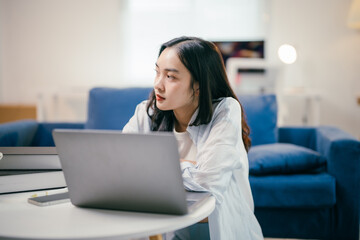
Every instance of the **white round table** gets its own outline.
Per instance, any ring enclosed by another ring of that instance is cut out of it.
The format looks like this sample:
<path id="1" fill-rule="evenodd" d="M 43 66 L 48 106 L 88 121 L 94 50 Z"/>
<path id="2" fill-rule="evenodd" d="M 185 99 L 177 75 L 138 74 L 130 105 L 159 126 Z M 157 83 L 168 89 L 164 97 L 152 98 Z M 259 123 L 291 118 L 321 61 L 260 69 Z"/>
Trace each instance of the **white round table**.
<path id="1" fill-rule="evenodd" d="M 27 199 L 35 193 L 20 193 L 14 194 L 0 195 L 0 238 L 25 239 L 121 239 L 138 238 L 173 231 L 194 224 L 210 215 L 215 207 L 215 201 L 214 197 L 210 197 L 193 211 L 186 215 L 180 216 L 118 211 L 81 208 L 76 207 L 69 203 L 64 203 L 51 206 L 40 207 L 28 203 Z M 60 192 L 65 190 L 54 190 L 50 193 Z M 38 195 L 44 195 L 43 191 Z"/>

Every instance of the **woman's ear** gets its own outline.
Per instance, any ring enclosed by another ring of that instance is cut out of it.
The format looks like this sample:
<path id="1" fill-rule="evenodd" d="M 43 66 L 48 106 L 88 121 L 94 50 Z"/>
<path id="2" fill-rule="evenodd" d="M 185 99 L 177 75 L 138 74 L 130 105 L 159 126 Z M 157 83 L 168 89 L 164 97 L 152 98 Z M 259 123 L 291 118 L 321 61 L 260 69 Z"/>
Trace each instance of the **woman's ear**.
<path id="1" fill-rule="evenodd" d="M 194 95 L 198 97 L 200 93 L 199 87 L 199 83 L 196 82 L 196 84 L 195 82 L 193 87 L 195 88 L 193 88 L 195 93 L 196 94 Z"/>

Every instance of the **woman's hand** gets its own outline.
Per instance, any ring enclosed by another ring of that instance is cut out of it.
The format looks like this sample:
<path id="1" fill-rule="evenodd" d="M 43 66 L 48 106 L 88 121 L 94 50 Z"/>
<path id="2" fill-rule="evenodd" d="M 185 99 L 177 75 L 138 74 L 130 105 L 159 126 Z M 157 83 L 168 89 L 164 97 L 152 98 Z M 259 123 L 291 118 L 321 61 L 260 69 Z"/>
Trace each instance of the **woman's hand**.
<path id="1" fill-rule="evenodd" d="M 195 165 L 196 165 L 196 161 L 189 160 L 181 159 L 180 158 L 180 162 L 189 162 Z"/>

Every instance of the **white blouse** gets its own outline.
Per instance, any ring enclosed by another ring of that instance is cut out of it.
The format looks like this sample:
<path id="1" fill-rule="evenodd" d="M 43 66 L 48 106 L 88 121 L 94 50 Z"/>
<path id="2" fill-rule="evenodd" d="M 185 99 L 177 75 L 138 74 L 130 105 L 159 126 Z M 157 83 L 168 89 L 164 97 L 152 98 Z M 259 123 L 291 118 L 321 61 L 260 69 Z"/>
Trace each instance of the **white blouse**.
<path id="1" fill-rule="evenodd" d="M 196 158 L 197 150 L 195 145 L 191 139 L 189 134 L 187 131 L 183 132 L 177 132 L 174 127 L 174 129 L 173 131 L 178 143 L 179 154 L 181 159 L 196 161 Z"/>
<path id="2" fill-rule="evenodd" d="M 252 240 L 263 239 L 262 230 L 254 214 L 254 205 L 248 177 L 249 168 L 247 155 L 242 138 L 241 123 L 241 109 L 239 103 L 234 99 L 229 97 L 227 98 L 219 99 L 219 102 L 214 104 L 213 116 L 210 122 L 205 125 L 193 126 L 188 126 L 187 131 L 197 150 L 196 159 L 196 164 L 185 162 L 181 163 L 182 174 L 185 188 L 194 191 L 206 191 L 211 192 L 216 199 L 216 206 L 214 211 L 209 217 L 209 228 L 211 240 Z M 122 132 L 139 132 L 143 133 L 150 132 L 151 120 L 148 116 L 146 108 L 147 100 L 138 105 L 133 116 L 124 128 Z M 192 117 L 191 122 L 197 117 L 197 110 Z"/>

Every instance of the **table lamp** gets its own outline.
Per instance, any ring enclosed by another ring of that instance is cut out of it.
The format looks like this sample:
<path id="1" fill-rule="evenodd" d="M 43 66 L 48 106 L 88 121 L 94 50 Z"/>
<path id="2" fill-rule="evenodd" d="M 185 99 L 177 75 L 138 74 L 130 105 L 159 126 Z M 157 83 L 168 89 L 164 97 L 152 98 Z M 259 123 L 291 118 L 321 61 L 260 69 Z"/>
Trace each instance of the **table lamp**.
<path id="1" fill-rule="evenodd" d="M 297 57 L 297 52 L 295 48 L 291 45 L 287 44 L 284 44 L 280 46 L 278 50 L 278 56 L 281 61 L 286 64 L 292 64 L 296 61 Z"/>

